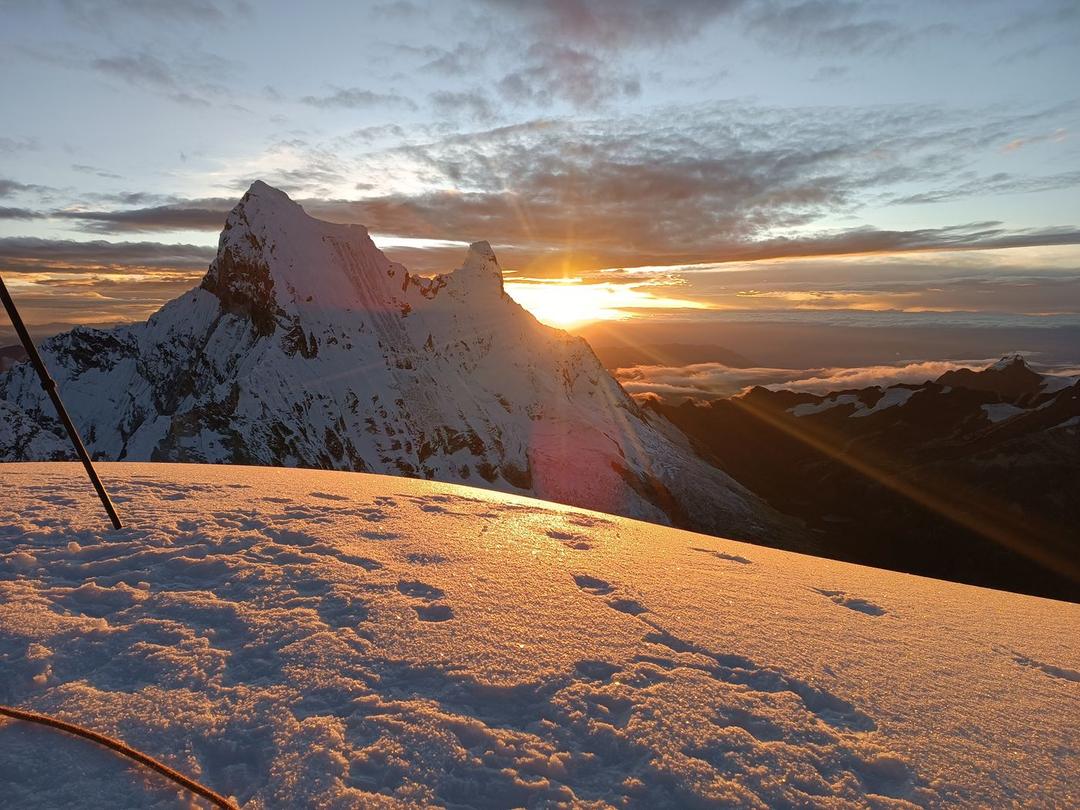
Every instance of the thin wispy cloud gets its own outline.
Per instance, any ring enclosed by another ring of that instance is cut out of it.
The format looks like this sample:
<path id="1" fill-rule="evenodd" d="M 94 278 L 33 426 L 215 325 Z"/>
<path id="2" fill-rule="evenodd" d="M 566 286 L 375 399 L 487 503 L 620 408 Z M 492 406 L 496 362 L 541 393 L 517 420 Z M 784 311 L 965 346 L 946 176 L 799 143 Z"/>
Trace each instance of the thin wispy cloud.
<path id="1" fill-rule="evenodd" d="M 353 87 L 346 88 L 336 88 L 330 93 L 318 96 L 314 95 L 308 95 L 301 98 L 301 102 L 309 106 L 320 108 L 331 108 L 362 109 L 383 106 L 400 106 L 410 109 L 417 109 L 416 103 L 400 94 L 375 92 L 371 90 Z"/>
<path id="2" fill-rule="evenodd" d="M 431 94 L 429 98 L 433 108 L 437 115 L 446 117 L 459 118 L 464 118 L 477 122 L 491 122 L 499 117 L 498 109 L 483 91 L 476 90 L 464 92 L 439 91 Z"/>
<path id="3" fill-rule="evenodd" d="M 252 13 L 253 6 L 245 0 L 153 0 L 60 0 L 60 4 L 72 19 L 81 24 L 99 26 L 114 22 L 117 17 L 137 16 L 156 22 L 196 23 L 202 25 L 220 23 L 229 19 L 249 17 Z"/>

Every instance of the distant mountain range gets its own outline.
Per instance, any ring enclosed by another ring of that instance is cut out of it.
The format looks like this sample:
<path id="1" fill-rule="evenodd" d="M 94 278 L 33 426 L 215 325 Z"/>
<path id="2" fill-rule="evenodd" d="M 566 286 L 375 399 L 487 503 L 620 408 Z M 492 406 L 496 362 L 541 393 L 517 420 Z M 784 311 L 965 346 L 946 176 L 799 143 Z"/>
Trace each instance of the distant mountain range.
<path id="1" fill-rule="evenodd" d="M 781 544 L 797 535 L 783 518 L 725 473 L 696 456 L 685 437 L 659 416 L 640 407 L 605 370 L 584 340 L 541 324 L 504 293 L 500 267 L 488 243 L 472 244 L 460 269 L 433 277 L 416 276 L 378 251 L 363 226 L 331 224 L 312 218 L 280 191 L 256 181 L 226 219 L 217 254 L 200 286 L 164 306 L 146 322 L 105 330 L 77 328 L 44 341 L 41 351 L 93 456 L 103 459 L 275 465 L 388 473 L 495 488 L 642 519 Z M 21 363 L 0 376 L 0 460 L 67 459 L 71 451 L 30 366 Z"/>
<path id="2" fill-rule="evenodd" d="M 806 521 L 824 553 L 860 562 L 991 586 L 1075 599 L 1080 593 L 1080 383 L 1074 378 L 1039 374 L 1016 354 L 982 370 L 959 369 L 924 384 L 865 388 L 821 395 L 756 387 L 739 396 L 713 402 L 672 405 L 655 400 L 649 406 L 691 436 L 700 452 L 778 509 Z"/>

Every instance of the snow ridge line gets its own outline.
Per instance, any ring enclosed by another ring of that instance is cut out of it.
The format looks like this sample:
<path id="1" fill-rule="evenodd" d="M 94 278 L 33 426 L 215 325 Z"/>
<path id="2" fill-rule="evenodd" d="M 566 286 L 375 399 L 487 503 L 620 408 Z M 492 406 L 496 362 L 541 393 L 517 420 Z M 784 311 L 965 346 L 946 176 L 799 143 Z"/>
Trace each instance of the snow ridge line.
<path id="1" fill-rule="evenodd" d="M 14 719 L 35 723 L 60 730 L 98 743 L 155 771 L 180 785 L 193 793 L 206 799 L 216 806 L 225 810 L 239 810 L 238 805 L 207 787 L 154 758 L 131 747 L 121 741 L 83 727 L 46 715 L 19 709 L 0 704 L 0 715 L 5 715 Z"/>

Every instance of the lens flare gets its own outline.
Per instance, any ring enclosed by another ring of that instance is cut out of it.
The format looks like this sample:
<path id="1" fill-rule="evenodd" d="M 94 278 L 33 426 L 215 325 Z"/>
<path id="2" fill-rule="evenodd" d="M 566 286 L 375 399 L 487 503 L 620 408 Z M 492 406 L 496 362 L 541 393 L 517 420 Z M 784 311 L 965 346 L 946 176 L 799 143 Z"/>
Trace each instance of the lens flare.
<path id="1" fill-rule="evenodd" d="M 621 320 L 632 317 L 638 309 L 709 309 L 708 305 L 700 302 L 654 294 L 655 285 L 615 283 L 611 282 L 583 283 L 580 278 L 545 280 L 507 280 L 505 286 L 506 292 L 544 324 L 562 328 L 572 327 L 605 320 Z"/>

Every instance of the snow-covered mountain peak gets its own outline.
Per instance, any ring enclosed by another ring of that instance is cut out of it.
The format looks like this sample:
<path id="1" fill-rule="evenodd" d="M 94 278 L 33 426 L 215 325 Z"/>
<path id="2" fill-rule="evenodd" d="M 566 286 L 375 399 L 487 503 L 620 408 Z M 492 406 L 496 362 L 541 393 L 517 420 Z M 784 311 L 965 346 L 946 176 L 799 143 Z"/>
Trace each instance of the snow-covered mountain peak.
<path id="1" fill-rule="evenodd" d="M 278 205 L 283 207 L 303 210 L 301 206 L 293 201 L 285 192 L 257 179 L 250 186 L 240 203 L 242 205 L 251 200 L 258 200 L 269 205 Z"/>
<path id="2" fill-rule="evenodd" d="M 491 271 L 499 268 L 496 256 L 489 242 L 485 241 L 480 241 L 470 244 L 462 269 L 470 271 Z"/>
<path id="3" fill-rule="evenodd" d="M 491 245 L 486 241 L 479 241 L 471 244 L 467 252 L 464 263 L 453 275 L 456 279 L 465 280 L 471 287 L 480 284 L 487 286 L 494 280 L 495 284 L 490 286 L 501 294 L 503 290 L 503 284 L 502 271 Z"/>
<path id="4" fill-rule="evenodd" d="M 1022 354 L 1017 352 L 1004 355 L 1004 356 L 990 367 L 990 369 L 1000 371 L 1008 369 L 1012 367 L 1017 367 L 1026 369 L 1030 368 L 1025 358 Z"/>
<path id="5" fill-rule="evenodd" d="M 219 298 L 225 311 L 249 316 L 261 335 L 270 335 L 280 326 L 290 327 L 303 312 L 401 309 L 400 296 L 407 288 L 408 273 L 401 266 L 391 262 L 375 245 L 362 225 L 329 223 L 310 216 L 285 193 L 257 180 L 228 214 L 219 242 L 218 252 L 201 286 Z"/>
<path id="6" fill-rule="evenodd" d="M 80 391 L 71 409 L 98 458 L 222 462 L 375 471 L 489 486 L 630 516 L 743 536 L 779 536 L 788 524 L 723 472 L 705 462 L 670 424 L 649 418 L 606 371 L 583 340 L 543 325 L 504 293 L 498 260 L 488 242 L 473 243 L 459 268 L 430 278 L 412 273 L 380 252 L 363 226 L 322 222 L 278 190 L 256 181 L 228 215 L 213 262 L 199 287 L 169 303 L 147 321 L 110 332 L 79 330 L 54 338 L 42 348 L 61 389 Z M 53 458 L 68 452 L 31 371 L 17 367 L 0 376 L 0 459 Z"/>

